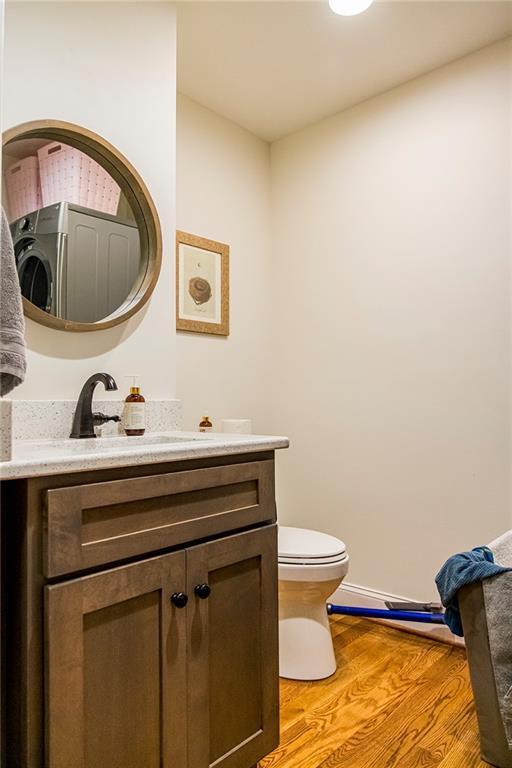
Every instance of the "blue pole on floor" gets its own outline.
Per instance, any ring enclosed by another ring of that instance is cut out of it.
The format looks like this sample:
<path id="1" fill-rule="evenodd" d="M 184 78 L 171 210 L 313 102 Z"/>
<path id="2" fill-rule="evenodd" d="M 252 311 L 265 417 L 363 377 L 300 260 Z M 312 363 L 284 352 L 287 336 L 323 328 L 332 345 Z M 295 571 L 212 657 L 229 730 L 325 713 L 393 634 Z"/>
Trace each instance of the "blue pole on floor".
<path id="1" fill-rule="evenodd" d="M 424 623 L 445 624 L 445 619 L 443 614 L 436 614 L 425 612 L 420 612 L 380 609 L 375 609 L 327 604 L 327 611 L 329 615 L 335 614 L 366 618 L 381 619 L 386 619 Z"/>

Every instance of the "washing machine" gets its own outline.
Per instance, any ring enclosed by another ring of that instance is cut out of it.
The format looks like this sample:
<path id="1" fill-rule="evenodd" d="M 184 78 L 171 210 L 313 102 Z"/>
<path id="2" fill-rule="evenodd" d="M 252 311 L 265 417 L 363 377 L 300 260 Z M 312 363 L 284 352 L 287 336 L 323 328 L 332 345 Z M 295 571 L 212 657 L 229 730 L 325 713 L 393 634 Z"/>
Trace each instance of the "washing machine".
<path id="1" fill-rule="evenodd" d="M 136 223 L 66 202 L 62 202 L 35 211 L 15 221 L 10 225 L 22 295 L 40 309 L 62 319 L 78 322 L 92 323 L 106 318 L 118 310 L 139 285 L 144 276 L 140 261 L 140 240 Z"/>
<path id="2" fill-rule="evenodd" d="M 22 295 L 40 309 L 58 317 L 62 317 L 61 298 L 58 294 L 57 287 L 60 283 L 58 276 L 62 263 L 63 241 L 63 233 L 56 233 L 41 236 L 37 231 L 37 223 L 39 211 L 37 210 L 13 222 L 10 226 Z"/>

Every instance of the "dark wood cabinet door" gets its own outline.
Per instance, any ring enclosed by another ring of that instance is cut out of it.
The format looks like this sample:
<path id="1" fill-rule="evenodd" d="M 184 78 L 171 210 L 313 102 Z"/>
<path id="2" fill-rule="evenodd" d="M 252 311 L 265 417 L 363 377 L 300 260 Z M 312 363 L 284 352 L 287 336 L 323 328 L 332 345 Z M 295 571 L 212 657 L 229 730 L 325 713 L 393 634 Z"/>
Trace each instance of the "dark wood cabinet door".
<path id="1" fill-rule="evenodd" d="M 278 645 L 277 602 L 277 528 L 273 525 L 207 543 L 187 550 L 188 632 L 188 654 L 189 768 L 248 768 L 277 746 L 279 739 Z M 202 585 L 209 585 L 210 595 L 203 587 L 202 598 L 194 590 Z"/>
<path id="2" fill-rule="evenodd" d="M 187 765 L 186 710 L 186 610 L 174 608 L 169 599 L 173 593 L 185 590 L 185 552 L 177 552 L 48 587 L 45 591 L 46 647 L 46 768 L 183 768 Z"/>

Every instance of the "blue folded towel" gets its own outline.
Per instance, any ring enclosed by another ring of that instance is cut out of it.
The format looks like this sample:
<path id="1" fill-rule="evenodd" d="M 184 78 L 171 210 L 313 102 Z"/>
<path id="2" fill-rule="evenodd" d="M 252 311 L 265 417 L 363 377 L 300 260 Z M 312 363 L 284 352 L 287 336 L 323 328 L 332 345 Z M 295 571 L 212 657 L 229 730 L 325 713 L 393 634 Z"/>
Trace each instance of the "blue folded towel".
<path id="1" fill-rule="evenodd" d="M 445 618 L 446 623 L 455 635 L 464 636 L 458 601 L 458 591 L 466 585 L 487 579 L 502 573 L 512 571 L 512 568 L 501 566 L 495 563 L 493 554 L 488 547 L 478 547 L 470 551 L 461 553 L 450 557 L 440 570 L 435 579 L 441 600 L 446 609 Z"/>

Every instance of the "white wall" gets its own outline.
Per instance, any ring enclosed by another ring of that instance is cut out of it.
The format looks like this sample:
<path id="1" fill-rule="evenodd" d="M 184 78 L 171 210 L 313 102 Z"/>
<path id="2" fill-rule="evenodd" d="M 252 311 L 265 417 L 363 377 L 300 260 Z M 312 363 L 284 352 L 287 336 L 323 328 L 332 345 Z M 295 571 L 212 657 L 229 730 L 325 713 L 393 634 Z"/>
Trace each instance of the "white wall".
<path id="1" fill-rule="evenodd" d="M 274 271 L 271 259 L 270 234 L 270 176 L 269 145 L 246 131 L 185 97 L 179 96 L 177 113 L 177 229 L 230 244 L 231 335 L 227 338 L 186 332 L 177 333 L 178 369 L 178 396 L 183 400 L 185 428 L 196 428 L 202 415 L 209 414 L 218 427 L 221 417 L 252 418 L 254 431 L 265 432 L 271 429 L 269 407 L 274 389 L 270 346 L 273 330 L 271 297 Z"/>
<path id="2" fill-rule="evenodd" d="M 200 106 L 180 97 L 178 113 L 178 228 L 231 244 L 231 336 L 223 338 L 174 332 L 174 242 L 175 18 L 169 3 L 119 4 L 11 3 L 7 12 L 2 127 L 47 116 L 81 123 L 112 141 L 140 170 L 158 207 L 164 235 L 164 269 L 151 306 L 119 329 L 83 335 L 62 334 L 28 323 L 29 375 L 14 397 L 74 398 L 86 375 L 103 367 L 115 375 L 143 372 L 145 393 L 151 397 L 173 397 L 178 354 L 178 394 L 185 402 L 185 426 L 194 427 L 200 415 L 253 417 L 256 430 L 290 434 L 292 447 L 277 458 L 280 521 L 323 529 L 345 538 L 352 556 L 350 582 L 425 599 L 434 595 L 431 579 L 446 554 L 490 539 L 510 525 L 510 248 L 511 244 L 510 45 L 493 46 L 276 143 L 271 149 L 272 195 L 268 144 Z M 95 56 L 89 56 L 88 37 L 95 35 Z"/>
<path id="3" fill-rule="evenodd" d="M 137 168 L 147 185 L 160 215 L 164 241 L 163 267 L 159 283 L 150 304 L 128 322 L 110 330 L 83 334 L 58 332 L 27 321 L 28 371 L 26 382 L 13 393 L 13 397 L 24 399 L 75 398 L 85 377 L 98 370 L 108 370 L 124 387 L 123 374 L 142 373 L 143 392 L 150 398 L 173 398 L 175 390 L 174 255 L 175 203 L 175 10 L 173 4 L 165 2 L 119 3 L 8 2 L 6 10 L 2 129 L 30 120 L 45 118 L 60 119 L 80 124 L 100 134 L 116 146 Z"/>
<path id="4" fill-rule="evenodd" d="M 447 554 L 486 542 L 511 526 L 510 487 L 510 409 L 511 95 L 511 44 L 497 44 L 280 141 L 272 146 L 275 274 L 280 301 L 275 328 L 279 351 L 275 360 L 274 431 L 291 435 L 292 447 L 278 456 L 280 521 L 324 529 L 346 540 L 352 558 L 349 582 L 417 598 L 434 597 L 433 576 Z"/>

